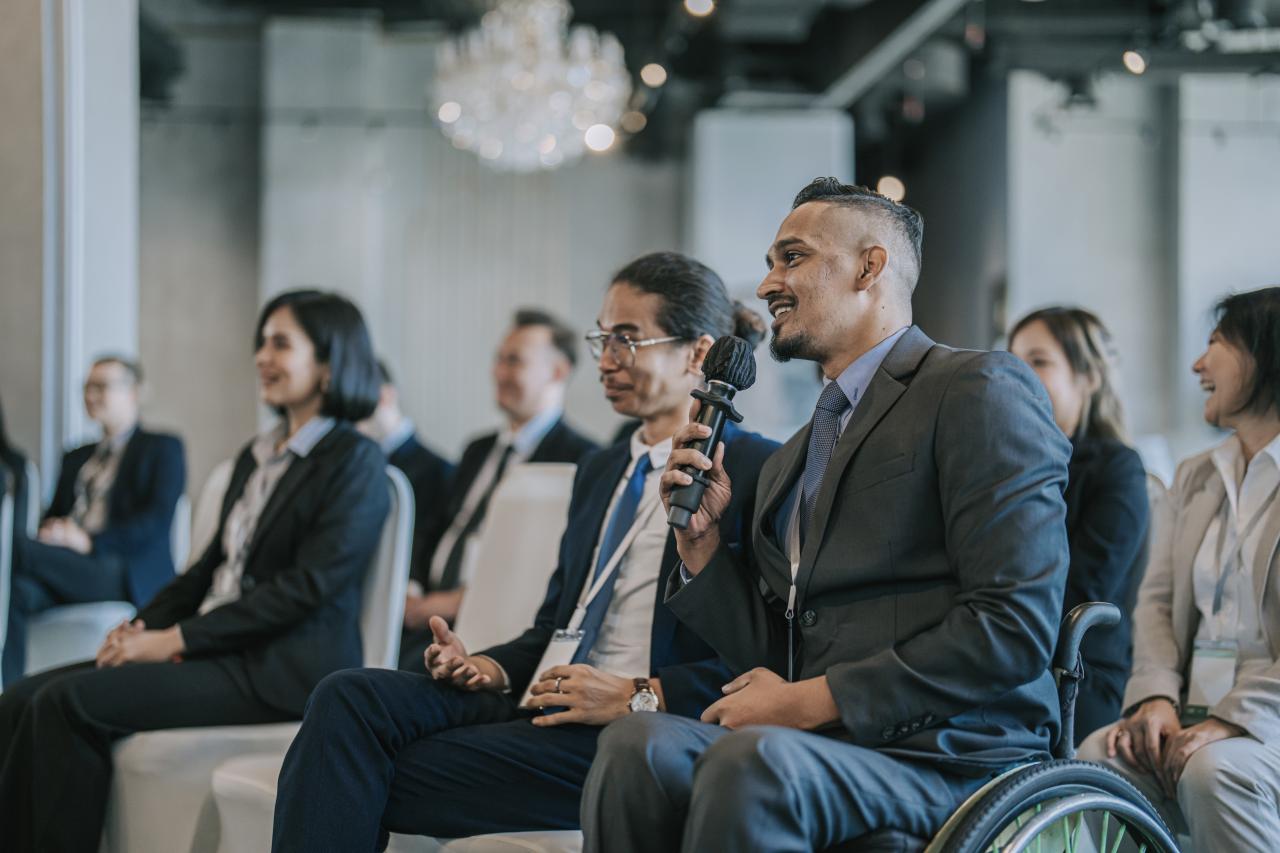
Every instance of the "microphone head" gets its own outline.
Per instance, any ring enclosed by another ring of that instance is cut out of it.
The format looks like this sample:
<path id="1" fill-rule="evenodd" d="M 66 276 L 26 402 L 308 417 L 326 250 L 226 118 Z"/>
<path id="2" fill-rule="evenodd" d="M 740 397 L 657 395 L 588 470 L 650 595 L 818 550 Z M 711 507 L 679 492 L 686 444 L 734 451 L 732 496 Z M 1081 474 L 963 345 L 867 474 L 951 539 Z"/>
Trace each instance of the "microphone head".
<path id="1" fill-rule="evenodd" d="M 756 378 L 756 365 L 752 345 L 742 338 L 730 334 L 720 338 L 710 347 L 703 364 L 704 377 L 708 381 L 719 381 L 730 385 L 740 391 L 752 387 Z"/>

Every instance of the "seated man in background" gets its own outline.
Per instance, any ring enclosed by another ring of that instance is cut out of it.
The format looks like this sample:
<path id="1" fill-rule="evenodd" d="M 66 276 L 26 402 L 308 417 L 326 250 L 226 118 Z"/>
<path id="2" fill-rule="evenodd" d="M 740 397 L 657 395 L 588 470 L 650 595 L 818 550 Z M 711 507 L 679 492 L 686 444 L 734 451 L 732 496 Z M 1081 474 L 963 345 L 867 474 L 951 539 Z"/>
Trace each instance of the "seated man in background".
<path id="1" fill-rule="evenodd" d="M 640 258 L 616 274 L 590 339 L 605 393 L 616 412 L 641 420 L 630 440 L 584 458 L 578 470 L 556 570 L 533 625 L 513 640 L 472 655 L 439 616 L 431 620 L 436 639 L 429 652 L 432 676 L 363 668 L 337 673 L 317 686 L 279 777 L 273 848 L 277 853 L 357 853 L 382 849 L 386 831 L 452 837 L 503 831 L 574 828 L 578 825 L 579 797 L 601 726 L 624 715 L 667 716 L 657 711 L 694 716 L 714 700 L 730 674 L 703 642 L 678 623 L 662 602 L 664 583 L 675 567 L 675 543 L 658 498 L 659 479 L 676 430 L 688 419 L 690 392 L 701 384 L 703 359 L 715 339 L 730 332 L 756 343 L 764 334 L 759 316 L 731 302 L 717 274 L 685 256 L 662 253 Z M 777 445 L 750 432 L 726 430 L 723 461 L 739 486 L 722 517 L 721 536 L 735 547 L 749 529 L 759 468 Z M 523 708 L 516 706 L 528 687 L 532 701 Z"/>
<path id="2" fill-rule="evenodd" d="M 415 554 L 414 565 L 425 570 L 412 576 L 405 611 L 405 633 L 401 645 L 401 668 L 424 673 L 423 654 L 433 638 L 427 623 L 433 615 L 451 621 L 456 617 L 464 591 L 467 550 L 480 531 L 490 499 L 509 466 L 520 463 L 576 463 L 597 446 L 566 423 L 563 418 L 565 391 L 576 361 L 576 338 L 571 330 L 546 312 L 526 309 L 516 312 L 511 329 L 500 344 L 493 366 L 496 402 L 506 419 L 504 430 L 474 439 L 463 451 L 443 514 L 448 520 L 435 536 L 422 541 L 423 555 Z"/>
<path id="3" fill-rule="evenodd" d="M 1207 394 L 1203 416 L 1210 425 L 1233 431 L 1220 445 L 1180 464 L 1162 514 L 1154 528 L 1151 557 L 1134 612 L 1134 665 L 1123 698 L 1125 718 L 1088 736 L 1078 757 L 1101 762 L 1126 776 L 1158 807 L 1175 830 L 1189 829 L 1195 851 L 1273 852 L 1280 841 L 1280 570 L 1280 290 L 1279 286 L 1227 297 L 1217 305 L 1218 321 L 1205 352 L 1192 366 Z"/>
<path id="4" fill-rule="evenodd" d="M 437 541 L 448 521 L 444 510 L 454 466 L 421 443 L 417 435 L 414 424 L 401 410 L 398 390 L 384 361 L 378 360 L 380 384 L 378 404 L 373 415 L 358 424 L 358 430 L 379 443 L 390 464 L 404 472 L 412 487 L 415 505 L 415 517 L 410 577 L 426 577 L 428 567 L 419 563 L 430 556 L 426 551 L 427 543 Z"/>
<path id="5" fill-rule="evenodd" d="M 918 213 L 869 190 L 825 178 L 801 190 L 765 258 L 769 272 L 756 292 L 773 313 L 774 356 L 818 362 L 827 378 L 811 422 L 767 461 L 755 486 L 759 504 L 745 549 L 735 550 L 722 536 L 723 511 L 742 489 L 753 487 L 686 443 L 706 437 L 706 428 L 694 422 L 676 432 L 661 491 L 692 482 L 676 465 L 692 465 L 711 479 L 699 511 L 676 539 L 683 564 L 668 588 L 667 607 L 738 673 L 699 720 L 654 714 L 625 716 L 605 729 L 582 796 L 586 851 L 820 851 L 884 830 L 897 831 L 895 850 L 921 849 L 957 806 L 989 779 L 1016 764 L 1047 758 L 1059 727 L 1058 697 L 1049 666 L 1057 635 L 1068 557 L 1063 496 L 1070 444 L 1054 423 L 1047 394 L 1028 367 L 1009 354 L 955 350 L 932 342 L 912 321 L 911 299 L 921 265 L 922 223 Z"/>
<path id="6" fill-rule="evenodd" d="M 14 564 L 8 636 L 3 655 L 3 682 L 8 685 L 21 677 L 25 666 L 27 621 L 35 614 L 57 605 L 114 600 L 130 601 L 141 609 L 175 575 L 170 540 L 175 506 L 186 485 L 183 442 L 175 436 L 146 431 L 139 424 L 141 370 L 134 362 L 110 355 L 95 361 L 84 384 L 84 405 L 88 416 L 103 428 L 101 441 L 77 448 L 64 456 L 55 494 L 35 540 L 21 540 Z"/>

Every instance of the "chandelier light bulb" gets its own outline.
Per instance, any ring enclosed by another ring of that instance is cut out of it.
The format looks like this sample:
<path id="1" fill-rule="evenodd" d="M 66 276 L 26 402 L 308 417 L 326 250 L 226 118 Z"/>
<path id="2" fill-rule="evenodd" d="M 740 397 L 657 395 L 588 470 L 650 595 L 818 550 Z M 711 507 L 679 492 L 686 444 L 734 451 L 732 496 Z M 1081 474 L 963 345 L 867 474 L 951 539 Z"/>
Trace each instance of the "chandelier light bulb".
<path id="1" fill-rule="evenodd" d="M 1147 60 L 1141 51 L 1134 49 L 1130 49 L 1123 53 L 1122 60 L 1126 70 L 1135 75 L 1142 75 L 1147 69 Z"/>
<path id="2" fill-rule="evenodd" d="M 711 0 L 684 0 L 684 7 L 689 14 L 696 17 L 704 17 L 709 15 L 715 10 L 715 3 Z"/>
<path id="3" fill-rule="evenodd" d="M 442 123 L 451 124 L 457 121 L 461 115 L 461 106 L 456 102 L 452 101 L 448 101 L 440 106 L 437 114 L 438 118 Z"/>
<path id="4" fill-rule="evenodd" d="M 658 88 L 665 84 L 668 76 L 666 69 L 661 65 L 657 63 L 648 63 L 640 71 L 640 76 L 644 84 L 652 88 Z"/>
<path id="5" fill-rule="evenodd" d="M 604 124 L 594 124 L 584 134 L 584 140 L 587 147 L 596 152 L 603 152 L 608 150 L 614 143 L 616 135 L 612 128 Z"/>
<path id="6" fill-rule="evenodd" d="M 896 202 L 901 202 L 905 197 L 905 185 L 901 179 L 891 175 L 885 175 L 878 181 L 876 189 L 878 193 Z"/>
<path id="7" fill-rule="evenodd" d="M 647 118 L 643 112 L 637 111 L 629 111 L 622 116 L 621 121 L 621 128 L 628 133 L 633 134 L 641 132 L 647 125 Z"/>

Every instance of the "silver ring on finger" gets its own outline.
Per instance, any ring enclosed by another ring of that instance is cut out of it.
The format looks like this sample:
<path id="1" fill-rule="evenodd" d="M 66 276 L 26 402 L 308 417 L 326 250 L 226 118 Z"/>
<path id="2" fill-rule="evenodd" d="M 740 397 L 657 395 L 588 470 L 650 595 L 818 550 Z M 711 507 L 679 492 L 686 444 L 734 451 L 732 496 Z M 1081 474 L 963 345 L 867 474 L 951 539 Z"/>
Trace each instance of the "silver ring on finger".
<path id="1" fill-rule="evenodd" d="M 555 688 L 554 692 L 558 693 L 562 693 L 561 684 L 563 677 L 557 677 L 555 680 Z"/>

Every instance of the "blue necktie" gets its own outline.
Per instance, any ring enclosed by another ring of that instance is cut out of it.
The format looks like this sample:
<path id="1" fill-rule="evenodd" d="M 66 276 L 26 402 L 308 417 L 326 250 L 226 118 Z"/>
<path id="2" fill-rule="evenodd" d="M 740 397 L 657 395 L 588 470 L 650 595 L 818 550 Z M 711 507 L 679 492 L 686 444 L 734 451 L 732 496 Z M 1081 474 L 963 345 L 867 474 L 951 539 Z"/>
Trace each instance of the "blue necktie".
<path id="1" fill-rule="evenodd" d="M 617 502 L 608 523 L 600 546 L 596 565 L 588 584 L 594 583 L 632 526 L 643 496 L 646 476 L 652 469 L 652 464 L 647 453 L 638 459 L 631 476 Z M 584 633 L 571 663 L 584 662 L 596 639 L 608 608 L 618 573 L 615 569 L 592 602 L 588 605 L 585 617 L 579 627 Z"/>
<path id="2" fill-rule="evenodd" d="M 801 506 L 800 530 L 805 532 L 812 517 L 825 472 L 838 437 L 840 417 L 851 404 L 837 382 L 831 381 L 826 386 L 818 399 L 812 421 L 812 425 L 802 482 L 803 488 Z"/>

